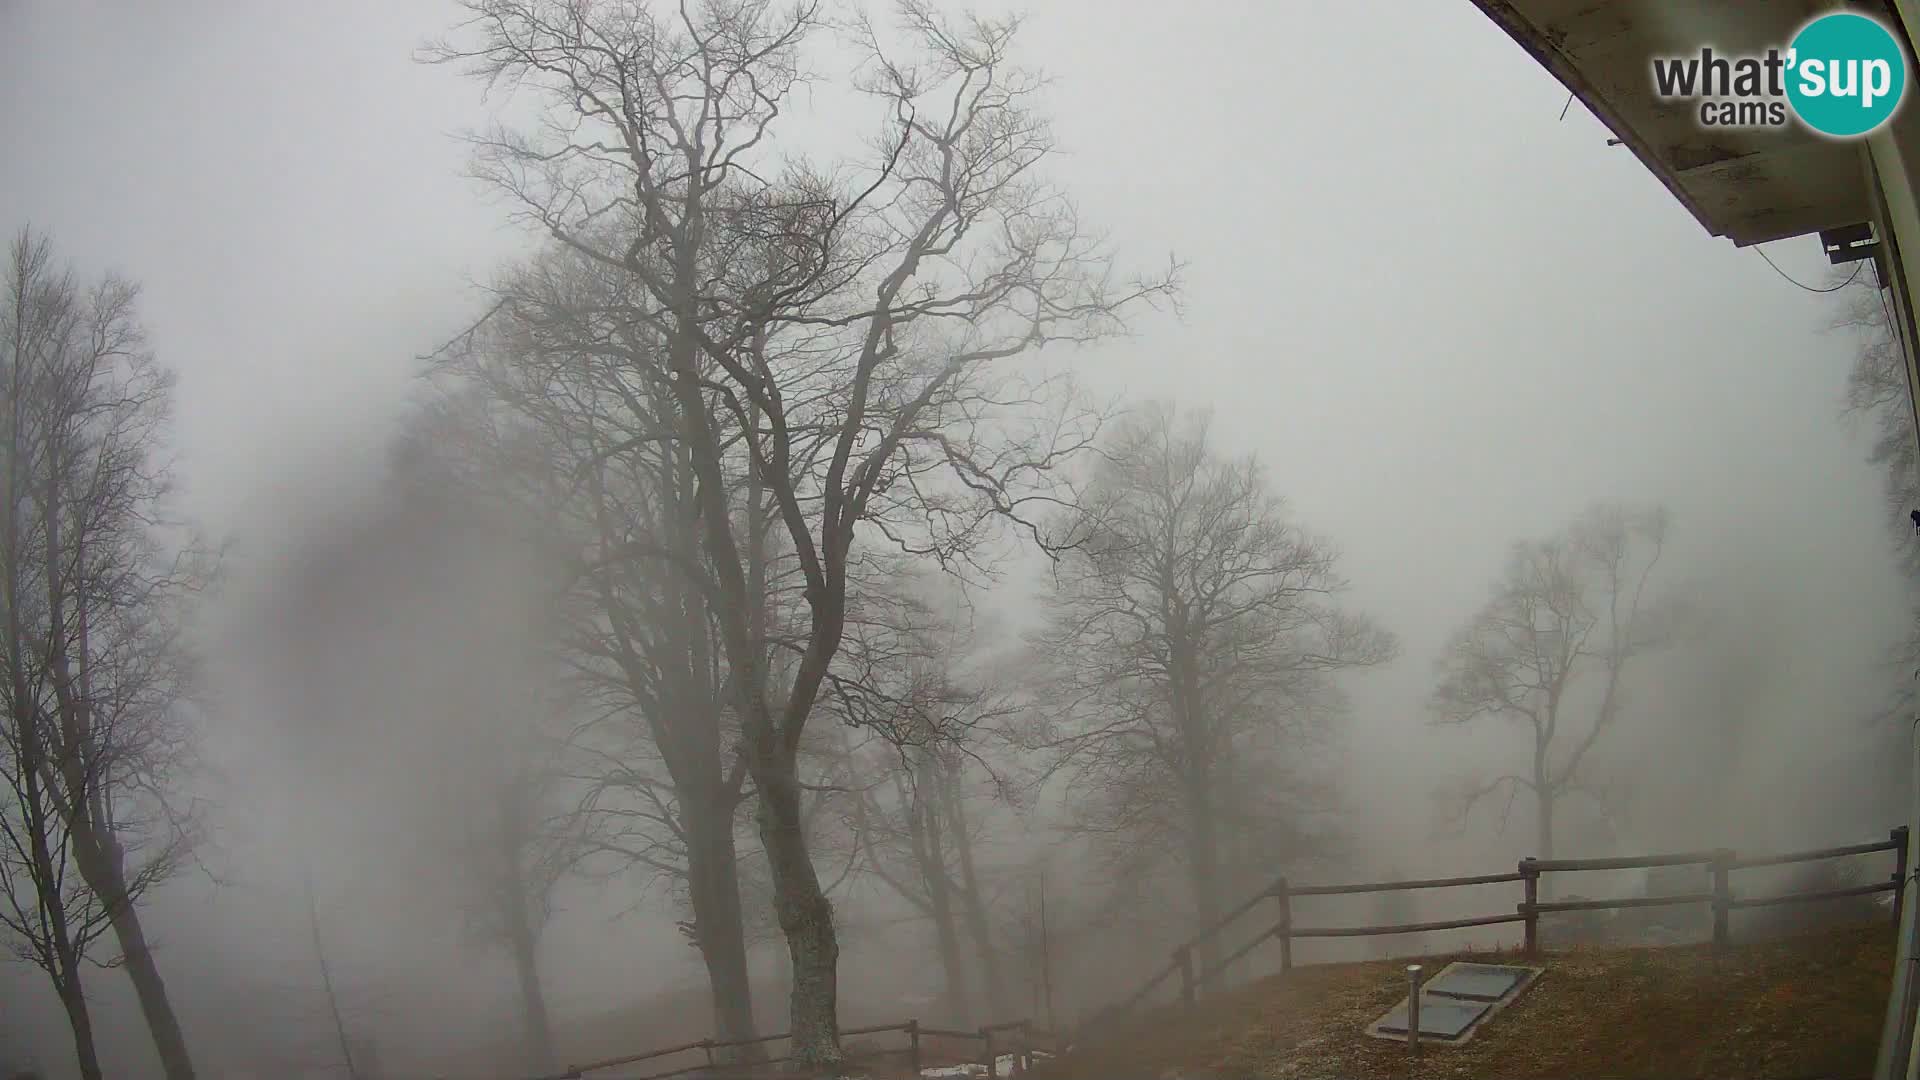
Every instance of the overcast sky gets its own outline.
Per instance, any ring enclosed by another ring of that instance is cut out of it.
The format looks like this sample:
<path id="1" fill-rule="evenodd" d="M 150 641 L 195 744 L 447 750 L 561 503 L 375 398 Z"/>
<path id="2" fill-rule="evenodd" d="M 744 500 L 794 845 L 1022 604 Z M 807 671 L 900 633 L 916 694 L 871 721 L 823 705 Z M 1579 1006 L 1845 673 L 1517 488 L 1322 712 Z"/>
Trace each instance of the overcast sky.
<path id="1" fill-rule="evenodd" d="M 1406 658 L 1358 687 L 1358 738 L 1381 785 L 1418 773 L 1431 736 L 1418 728 L 1434 649 L 1481 597 L 1512 539 L 1550 531 L 1599 496 L 1668 500 L 1689 567 L 1736 562 L 1787 599 L 1820 654 L 1794 707 L 1812 723 L 1868 671 L 1900 610 L 1863 442 L 1837 419 L 1851 343 L 1824 330 L 1834 305 L 1781 279 L 1755 254 L 1711 237 L 1577 104 L 1561 119 L 1566 92 L 1467 0 L 1185 4 L 1034 0 L 1020 50 L 1057 80 L 1049 99 L 1064 152 L 1056 169 L 1127 258 L 1151 265 L 1172 252 L 1191 263 L 1184 320 L 1144 318 L 1137 337 L 1084 356 L 1084 370 L 1102 386 L 1214 408 L 1227 447 L 1259 452 L 1304 519 L 1341 543 L 1357 600 L 1405 637 Z M 478 309 L 470 283 L 528 243 L 462 174 L 465 152 L 452 135 L 488 119 L 478 86 L 409 56 L 455 17 L 439 0 L 177 0 L 171 3 L 0 0 L 0 202 L 7 228 L 31 221 L 87 270 L 115 267 L 145 283 L 144 311 L 162 358 L 181 373 L 178 416 L 188 508 L 221 534 L 270 538 L 286 492 L 356 489 L 423 353 Z M 1811 237 L 1770 246 L 1775 261 L 1803 282 L 1825 281 L 1825 263 Z M 635 931 L 663 955 L 683 956 L 665 924 Z"/>

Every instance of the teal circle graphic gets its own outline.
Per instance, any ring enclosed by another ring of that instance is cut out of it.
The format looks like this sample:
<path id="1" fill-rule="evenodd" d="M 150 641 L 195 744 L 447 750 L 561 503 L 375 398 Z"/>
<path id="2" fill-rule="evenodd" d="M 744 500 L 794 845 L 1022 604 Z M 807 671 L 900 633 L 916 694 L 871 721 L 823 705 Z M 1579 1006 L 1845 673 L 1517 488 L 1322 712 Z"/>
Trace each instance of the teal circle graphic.
<path id="1" fill-rule="evenodd" d="M 1834 137 L 1857 137 L 1875 130 L 1892 116 L 1903 96 L 1907 74 L 1905 54 L 1899 42 L 1881 23 L 1864 15 L 1843 12 L 1822 16 L 1808 23 L 1792 41 L 1786 77 L 1787 98 L 1797 116 L 1813 130 Z"/>

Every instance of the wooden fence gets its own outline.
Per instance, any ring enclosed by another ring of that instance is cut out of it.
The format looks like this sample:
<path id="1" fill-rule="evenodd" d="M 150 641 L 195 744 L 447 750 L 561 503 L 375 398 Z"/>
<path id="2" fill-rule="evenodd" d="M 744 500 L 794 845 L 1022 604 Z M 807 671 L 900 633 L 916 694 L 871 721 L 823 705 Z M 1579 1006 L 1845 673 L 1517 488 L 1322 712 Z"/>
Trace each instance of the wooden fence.
<path id="1" fill-rule="evenodd" d="M 1019 1075 L 1032 1065 L 1034 1051 L 1046 1045 L 1061 1050 L 1058 1037 L 1024 1019 L 984 1025 L 974 1030 L 956 1030 L 923 1025 L 916 1018 L 896 1023 L 841 1030 L 841 1039 L 897 1032 L 906 1034 L 906 1046 L 848 1055 L 852 1058 L 868 1060 L 885 1057 L 904 1057 L 910 1074 L 917 1076 L 923 1067 L 923 1039 L 945 1039 L 978 1043 L 989 1080 L 998 1080 L 998 1057 L 1010 1054 L 1014 1060 L 1013 1075 Z M 750 1063 L 724 1063 L 716 1059 L 716 1051 L 788 1040 L 788 1032 L 740 1040 L 703 1040 L 577 1065 L 539 1080 L 587 1080 L 587 1074 L 701 1050 L 706 1060 L 641 1075 L 630 1080 L 664 1080 L 696 1074 L 730 1078 L 757 1076 L 768 1067 L 792 1061 L 792 1054 L 763 1058 Z"/>
<path id="2" fill-rule="evenodd" d="M 1892 829 L 1887 840 L 1781 854 L 1742 857 L 1729 850 L 1593 859 L 1521 859 L 1515 872 L 1460 877 L 1297 887 L 1282 877 L 1173 950 L 1171 960 L 1129 997 L 1081 1024 L 1075 1040 L 1135 1009 L 1176 978 L 1182 1005 L 1192 1007 L 1201 989 L 1219 980 L 1232 966 L 1268 940 L 1278 942 L 1282 971 L 1293 968 L 1292 944 L 1295 940 L 1397 935 L 1516 923 L 1524 924 L 1524 950 L 1531 955 L 1541 947 L 1540 918 L 1542 914 L 1696 904 L 1708 905 L 1713 915 L 1713 943 L 1720 948 L 1730 943 L 1730 914 L 1734 910 L 1808 903 L 1893 891 L 1895 926 L 1900 921 L 1907 852 L 1907 827 Z M 1522 897 L 1513 910 L 1481 916 L 1394 925 L 1323 927 L 1294 925 L 1293 898 L 1509 884 L 1522 885 Z M 1033 1050 L 1046 1043 L 1062 1053 L 1066 1041 L 1023 1020 L 988 1025 L 969 1031 L 938 1028 L 911 1021 L 843 1030 L 842 1039 L 902 1031 L 906 1036 L 905 1047 L 855 1055 L 863 1058 L 904 1057 L 912 1076 L 922 1071 L 924 1038 L 978 1041 L 989 1078 L 997 1078 L 997 1056 L 1012 1053 L 1017 1074 L 1031 1064 Z M 1544 874 L 1680 866 L 1705 866 L 1711 874 L 1711 891 L 1645 897 L 1540 901 L 1539 883 Z M 1883 852 L 1894 851 L 1897 865 L 1888 879 L 1855 886 L 1753 897 L 1736 896 L 1731 875 L 1743 870 Z M 704 1061 L 651 1073 L 631 1080 L 663 1080 L 703 1072 L 716 1077 L 750 1076 L 758 1068 L 790 1061 L 791 1054 L 765 1058 L 750 1065 L 718 1062 L 715 1051 L 787 1040 L 784 1033 L 737 1041 L 704 1040 L 578 1065 L 543 1080 L 587 1080 L 587 1074 L 696 1051 L 704 1052 Z M 1194 953 L 1239 919 L 1269 901 L 1276 907 L 1274 924 L 1247 943 L 1200 971 Z"/>
<path id="3" fill-rule="evenodd" d="M 1292 943 L 1300 939 L 1384 936 L 1516 923 L 1524 924 L 1524 950 L 1531 955 L 1539 950 L 1541 914 L 1695 904 L 1708 905 L 1713 915 L 1713 943 L 1722 948 L 1730 942 L 1730 914 L 1733 910 L 1807 903 L 1888 892 L 1895 893 L 1894 925 L 1901 921 L 1902 883 L 1906 876 L 1907 827 L 1892 829 L 1887 840 L 1772 855 L 1741 857 L 1729 850 L 1595 859 L 1521 859 L 1515 872 L 1461 877 L 1331 885 L 1296 886 L 1283 879 L 1250 898 L 1173 950 L 1171 960 L 1128 998 L 1096 1014 L 1080 1028 L 1081 1035 L 1131 1012 L 1176 979 L 1181 1003 L 1191 1008 L 1201 989 L 1219 980 L 1235 963 L 1269 940 L 1278 942 L 1282 971 L 1293 968 Z M 1513 910 L 1483 916 L 1394 925 L 1319 927 L 1294 925 L 1293 898 L 1489 885 L 1520 882 L 1523 896 Z M 1552 873 L 1700 865 L 1711 871 L 1711 891 L 1646 897 L 1540 901 L 1539 883 L 1543 875 Z M 1730 878 L 1735 871 L 1883 852 L 1894 851 L 1897 863 L 1889 879 L 1861 885 L 1748 898 L 1735 895 Z M 1276 904 L 1276 920 L 1271 927 L 1203 970 L 1196 967 L 1195 951 L 1215 939 L 1229 926 L 1264 903 Z"/>

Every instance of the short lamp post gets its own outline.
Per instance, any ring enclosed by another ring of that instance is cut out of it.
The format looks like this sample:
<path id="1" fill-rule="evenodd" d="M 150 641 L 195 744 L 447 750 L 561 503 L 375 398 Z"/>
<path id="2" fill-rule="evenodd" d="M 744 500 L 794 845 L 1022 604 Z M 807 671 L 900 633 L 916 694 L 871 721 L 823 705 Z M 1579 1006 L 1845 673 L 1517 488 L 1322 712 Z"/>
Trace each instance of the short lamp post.
<path id="1" fill-rule="evenodd" d="M 1407 1025 L 1407 1040 L 1410 1056 L 1416 1059 L 1419 1055 L 1420 1007 L 1420 994 L 1423 970 L 1422 965 L 1414 964 L 1406 967 L 1408 988 Z"/>

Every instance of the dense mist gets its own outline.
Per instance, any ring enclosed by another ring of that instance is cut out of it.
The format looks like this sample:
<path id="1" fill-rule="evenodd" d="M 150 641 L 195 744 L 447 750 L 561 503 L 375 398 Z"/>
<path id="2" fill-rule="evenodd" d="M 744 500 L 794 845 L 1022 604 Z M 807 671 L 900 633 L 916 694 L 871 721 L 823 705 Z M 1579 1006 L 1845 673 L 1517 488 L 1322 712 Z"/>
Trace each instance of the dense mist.
<path id="1" fill-rule="evenodd" d="M 19 733 L 72 712 L 66 672 L 179 651 L 179 700 L 144 702 L 122 731 L 189 731 L 193 753 L 146 768 L 155 736 L 66 733 L 132 807 L 128 864 L 180 848 L 129 892 L 195 1070 L 163 1061 L 99 886 L 75 874 L 60 893 L 92 936 L 73 957 L 104 1076 L 515 1076 L 712 1036 L 795 1031 L 794 1054 L 836 1064 L 838 1025 L 1084 1021 L 1131 991 L 1194 931 L 1281 878 L 1300 884 L 1502 873 L 1549 841 L 1560 857 L 1732 848 L 1753 853 L 1884 839 L 1903 818 L 1915 611 L 1904 461 L 1875 450 L 1907 422 L 1862 390 L 1883 339 L 1871 276 L 1838 277 L 1810 239 L 1748 252 L 1710 237 L 1536 65 L 1467 4 L 1107 14 L 1094 2 L 1034 4 L 1024 21 L 939 3 L 865 4 L 867 19 L 768 5 L 578 4 L 665 86 L 716 78 L 670 56 L 705 27 L 740 84 L 714 89 L 703 188 L 675 172 L 673 108 L 596 111 L 528 55 L 568 53 L 567 77 L 612 93 L 583 30 L 535 19 L 548 3 L 0 7 L 0 180 L 9 231 L 31 227 L 72 271 L 10 292 L 7 398 L 39 419 L 7 422 L 10 506 L 0 568 L 45 689 L 9 683 L 11 800 L 41 771 Z M 90 282 L 136 282 L 141 349 L 122 350 L 170 371 L 168 425 L 105 433 L 28 365 L 98 339 L 76 329 L 35 353 L 20 326 L 113 325 Z M 0 1075 L 79 1076 L 71 996 L 14 940 L 0 961 Z M 1319 926 L 1474 916 L 1513 897 L 1445 892 L 1390 910 L 1372 897 L 1300 900 L 1295 921 Z M 1299 945 L 1300 963 L 1513 943 L 1514 926 Z M 78 460 L 169 478 L 149 494 L 50 495 Z M 220 565 L 164 598 L 117 599 L 188 550 Z M 1535 767 L 1533 682 L 1554 678 L 1559 739 Z M 1367 52 L 1272 59 L 1271 44 L 1364 34 Z M 75 541 L 104 505 L 147 544 Z M 1555 887 L 1594 897 L 1645 889 L 1637 871 Z M 105 656 L 116 613 L 130 642 L 180 623 L 162 644 Z M 33 911 L 24 846 L 0 886 Z"/>

